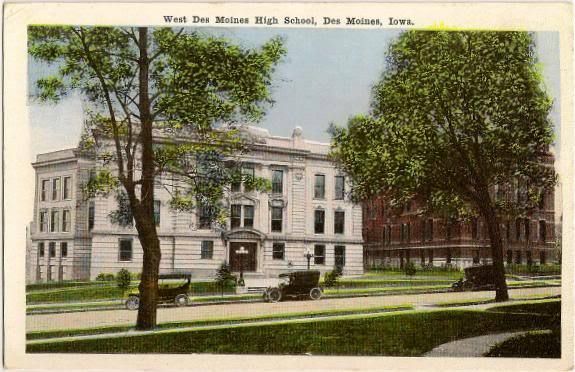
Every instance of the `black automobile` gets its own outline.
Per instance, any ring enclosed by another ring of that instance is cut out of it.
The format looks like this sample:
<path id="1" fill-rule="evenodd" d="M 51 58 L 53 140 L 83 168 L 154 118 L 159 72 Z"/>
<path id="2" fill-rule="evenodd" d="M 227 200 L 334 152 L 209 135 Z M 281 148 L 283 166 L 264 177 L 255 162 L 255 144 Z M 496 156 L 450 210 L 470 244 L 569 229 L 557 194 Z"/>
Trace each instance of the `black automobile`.
<path id="1" fill-rule="evenodd" d="M 187 273 L 173 273 L 171 274 L 161 274 L 158 278 L 158 304 L 163 303 L 173 304 L 176 306 L 185 306 L 189 304 L 189 300 L 188 293 L 190 289 L 191 278 L 191 274 Z M 137 288 L 129 294 L 125 304 L 127 309 L 132 310 L 138 309 L 140 300 L 139 292 Z"/>
<path id="2" fill-rule="evenodd" d="M 458 281 L 452 284 L 452 290 L 457 291 L 467 291 L 490 290 L 495 290 L 495 274 L 493 265 L 484 265 L 482 266 L 473 266 L 464 269 L 464 278 L 462 278 Z"/>
<path id="3" fill-rule="evenodd" d="M 306 270 L 304 271 L 296 271 L 288 273 L 280 274 L 279 277 L 283 282 L 276 287 L 268 287 L 263 294 L 264 300 L 268 302 L 277 302 L 289 298 L 303 298 L 317 300 L 321 298 L 323 294 L 323 290 L 319 285 L 320 271 L 314 270 Z"/>

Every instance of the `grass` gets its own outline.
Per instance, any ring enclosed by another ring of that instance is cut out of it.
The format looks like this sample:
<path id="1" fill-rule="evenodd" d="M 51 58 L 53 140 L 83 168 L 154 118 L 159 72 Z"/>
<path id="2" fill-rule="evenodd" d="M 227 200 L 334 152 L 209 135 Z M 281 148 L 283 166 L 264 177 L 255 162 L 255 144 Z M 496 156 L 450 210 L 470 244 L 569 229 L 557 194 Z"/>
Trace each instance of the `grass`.
<path id="1" fill-rule="evenodd" d="M 560 332 L 556 331 L 552 332 L 546 331 L 535 331 L 509 339 L 493 347 L 485 356 L 492 357 L 505 357 L 541 358 L 561 358 L 561 337 Z"/>
<path id="2" fill-rule="evenodd" d="M 516 303 L 501 305 L 491 307 L 486 311 L 499 312 L 515 313 L 538 314 L 550 316 L 560 316 L 561 308 L 561 299 L 550 299 L 534 302 L 528 302 Z"/>
<path id="3" fill-rule="evenodd" d="M 241 323 L 257 321 L 280 320 L 287 320 L 295 318 L 311 318 L 321 316 L 338 316 L 354 314 L 361 314 L 409 310 L 413 309 L 413 305 L 401 305 L 367 308 L 350 309 L 342 310 L 329 310 L 306 312 L 299 312 L 276 315 L 272 314 L 264 316 L 254 317 L 235 317 L 202 321 L 178 322 L 172 322 L 162 323 L 157 326 L 157 329 L 164 329 L 188 327 L 201 326 L 218 325 L 234 323 Z M 133 330 L 134 326 L 110 326 L 85 329 L 78 329 L 51 331 L 30 332 L 26 336 L 27 340 L 47 339 L 52 338 L 91 335 L 122 332 Z"/>
<path id="4" fill-rule="evenodd" d="M 438 307 L 447 307 L 466 306 L 480 304 L 484 304 L 495 303 L 495 299 L 487 297 L 484 298 L 459 301 L 450 301 L 437 303 L 433 306 Z M 536 300 L 538 299 L 542 300 L 551 298 L 547 295 L 531 295 L 518 298 L 513 298 L 512 301 L 532 300 Z M 505 306 L 511 306 L 509 305 L 501 305 L 493 308 Z M 552 298 L 557 298 L 557 296 L 553 296 Z"/>
<path id="5" fill-rule="evenodd" d="M 67 286 L 52 288 L 45 288 L 41 287 L 35 290 L 28 291 L 26 298 L 27 304 L 42 303 L 75 302 L 98 300 L 123 299 L 124 295 L 123 291 L 117 287 L 116 282 L 91 282 L 85 285 L 72 287 Z M 216 283 L 212 281 L 205 282 L 192 282 L 190 285 L 190 295 L 203 294 L 213 294 L 217 295 L 222 293 L 221 287 Z M 235 286 L 226 286 L 223 292 L 224 294 L 235 293 Z M 138 282 L 133 282 L 129 290 L 137 288 Z"/>
<path id="6" fill-rule="evenodd" d="M 412 311 L 384 314 L 368 317 L 360 315 L 353 319 L 316 320 L 312 322 L 280 323 L 269 325 L 227 327 L 223 329 L 180 331 L 112 338 L 105 338 L 33 344 L 27 345 L 27 352 L 36 353 L 51 352 L 74 353 L 221 353 L 230 354 L 289 354 L 419 356 L 440 344 L 458 339 L 496 332 L 526 330 L 549 328 L 550 322 L 549 317 L 530 314 L 513 314 L 502 312 L 492 312 L 465 310 L 437 310 L 435 311 Z"/>

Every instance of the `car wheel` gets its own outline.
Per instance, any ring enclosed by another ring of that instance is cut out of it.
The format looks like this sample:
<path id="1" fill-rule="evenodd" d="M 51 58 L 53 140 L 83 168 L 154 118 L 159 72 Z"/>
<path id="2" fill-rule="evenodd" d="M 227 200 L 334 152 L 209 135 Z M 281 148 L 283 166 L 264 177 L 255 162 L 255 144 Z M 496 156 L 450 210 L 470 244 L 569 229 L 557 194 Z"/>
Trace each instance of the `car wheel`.
<path id="1" fill-rule="evenodd" d="M 281 299 L 282 295 L 281 291 L 277 288 L 271 288 L 267 293 L 267 297 L 269 302 L 279 302 Z"/>
<path id="2" fill-rule="evenodd" d="M 129 296 L 126 302 L 126 308 L 129 310 L 137 310 L 139 307 L 139 297 L 137 296 L 132 296 Z"/>
<path id="3" fill-rule="evenodd" d="M 181 294 L 176 296 L 174 301 L 176 306 L 180 307 L 185 306 L 187 306 L 189 302 L 189 300 L 188 296 L 184 294 Z"/>
<path id="4" fill-rule="evenodd" d="M 322 292 L 320 288 L 316 287 L 311 289 L 309 295 L 310 299 L 315 300 L 319 300 L 322 296 Z"/>

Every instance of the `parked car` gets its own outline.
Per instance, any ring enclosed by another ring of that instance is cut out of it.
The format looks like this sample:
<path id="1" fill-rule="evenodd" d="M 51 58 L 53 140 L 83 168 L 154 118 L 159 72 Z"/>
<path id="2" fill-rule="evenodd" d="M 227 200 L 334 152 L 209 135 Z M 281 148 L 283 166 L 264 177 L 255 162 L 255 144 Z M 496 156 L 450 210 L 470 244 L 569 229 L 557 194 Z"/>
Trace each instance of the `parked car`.
<path id="1" fill-rule="evenodd" d="M 263 296 L 265 301 L 270 302 L 277 302 L 289 298 L 308 298 L 313 300 L 317 300 L 321 298 L 323 294 L 323 290 L 319 285 L 320 271 L 314 270 L 306 270 L 304 271 L 295 271 L 293 272 L 280 274 L 279 277 L 283 281 L 276 287 L 268 287 L 264 292 Z"/>
<path id="2" fill-rule="evenodd" d="M 494 267 L 491 265 L 484 265 L 482 266 L 473 266 L 464 269 L 464 278 L 462 278 L 458 281 L 452 284 L 452 290 L 457 291 L 495 290 L 495 282 Z"/>
<path id="3" fill-rule="evenodd" d="M 159 275 L 158 284 L 158 304 L 163 303 L 173 304 L 176 306 L 185 306 L 189 304 L 189 300 L 188 293 L 190 289 L 191 278 L 191 274 L 187 273 L 176 273 L 172 274 L 163 274 Z M 137 288 L 128 294 L 128 297 L 125 303 L 127 309 L 132 310 L 138 309 L 140 300 L 139 290 Z"/>

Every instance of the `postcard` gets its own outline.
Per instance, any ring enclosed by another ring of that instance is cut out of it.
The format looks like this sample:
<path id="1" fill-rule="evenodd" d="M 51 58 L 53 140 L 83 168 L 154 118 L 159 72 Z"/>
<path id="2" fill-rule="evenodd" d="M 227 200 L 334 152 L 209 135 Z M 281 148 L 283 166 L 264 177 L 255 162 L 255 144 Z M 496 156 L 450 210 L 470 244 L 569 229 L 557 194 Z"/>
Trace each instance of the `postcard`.
<path id="1" fill-rule="evenodd" d="M 6 3 L 4 14 L 4 172 L 5 362 L 7 368 L 76 369 L 312 369 L 316 370 L 447 369 L 567 370 L 573 367 L 573 125 L 573 38 L 571 2 L 477 3 L 374 2 L 370 3 Z"/>

